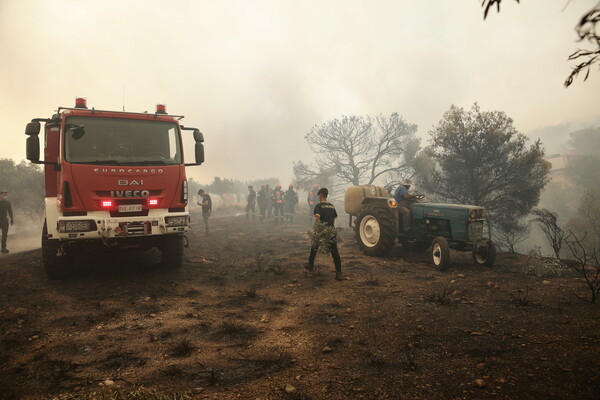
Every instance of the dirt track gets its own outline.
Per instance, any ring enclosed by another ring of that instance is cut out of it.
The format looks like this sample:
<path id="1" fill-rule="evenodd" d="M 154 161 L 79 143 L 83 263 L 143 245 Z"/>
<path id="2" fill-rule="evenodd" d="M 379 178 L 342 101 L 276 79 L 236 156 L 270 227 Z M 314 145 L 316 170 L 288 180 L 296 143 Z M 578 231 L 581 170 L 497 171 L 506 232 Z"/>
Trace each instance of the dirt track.
<path id="1" fill-rule="evenodd" d="M 281 225 L 245 221 L 244 217 L 220 217 L 216 213 L 213 234 L 206 238 L 198 225 L 190 233 L 183 268 L 170 272 L 152 265 L 154 254 L 83 261 L 80 274 L 67 281 L 48 281 L 43 274 L 40 249 L 0 257 L 0 399 L 63 398 L 95 398 L 91 393 L 142 390 L 201 399 L 481 399 L 485 398 L 536 399 L 597 399 L 600 392 L 600 307 L 577 298 L 589 295 L 581 281 L 570 275 L 546 280 L 521 273 L 525 257 L 500 254 L 493 270 L 475 266 L 468 255 L 454 253 L 451 268 L 445 272 L 433 271 L 425 254 L 395 252 L 393 257 L 378 260 L 361 255 L 348 228 L 343 232 L 340 247 L 346 281 L 335 282 L 331 257 L 319 255 L 317 272 L 308 273 L 301 267 L 308 255 L 307 224 Z"/>

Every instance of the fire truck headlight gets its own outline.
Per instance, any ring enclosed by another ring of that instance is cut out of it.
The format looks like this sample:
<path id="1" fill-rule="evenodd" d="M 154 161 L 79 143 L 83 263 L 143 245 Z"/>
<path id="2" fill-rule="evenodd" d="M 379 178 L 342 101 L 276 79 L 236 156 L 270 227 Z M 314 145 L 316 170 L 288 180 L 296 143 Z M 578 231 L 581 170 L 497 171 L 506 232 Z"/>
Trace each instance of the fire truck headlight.
<path id="1" fill-rule="evenodd" d="M 187 226 L 188 224 L 188 216 L 173 216 L 171 217 L 165 217 L 165 221 L 167 226 L 175 227 L 176 226 Z"/>
<path id="2" fill-rule="evenodd" d="M 89 220 L 78 220 L 74 221 L 58 221 L 57 228 L 60 233 L 81 232 L 86 232 L 93 231 L 97 229 L 95 221 Z"/>

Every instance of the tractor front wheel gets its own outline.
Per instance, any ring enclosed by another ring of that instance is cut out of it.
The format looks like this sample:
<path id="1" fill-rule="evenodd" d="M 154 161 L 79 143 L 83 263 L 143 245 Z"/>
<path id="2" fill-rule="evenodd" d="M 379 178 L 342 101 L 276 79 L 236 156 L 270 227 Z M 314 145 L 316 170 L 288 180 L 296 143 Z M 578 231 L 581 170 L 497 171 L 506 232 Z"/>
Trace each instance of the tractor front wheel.
<path id="1" fill-rule="evenodd" d="M 479 245 L 474 249 L 473 254 L 473 259 L 476 264 L 485 266 L 492 267 L 495 261 L 496 255 L 496 250 L 494 245 L 492 241 L 488 239 L 485 243 Z"/>
<path id="2" fill-rule="evenodd" d="M 434 238 L 431 247 L 431 256 L 432 262 L 436 269 L 442 271 L 448 268 L 449 264 L 450 256 L 449 258 L 450 251 L 448 242 L 446 238 L 441 236 L 439 236 Z"/>

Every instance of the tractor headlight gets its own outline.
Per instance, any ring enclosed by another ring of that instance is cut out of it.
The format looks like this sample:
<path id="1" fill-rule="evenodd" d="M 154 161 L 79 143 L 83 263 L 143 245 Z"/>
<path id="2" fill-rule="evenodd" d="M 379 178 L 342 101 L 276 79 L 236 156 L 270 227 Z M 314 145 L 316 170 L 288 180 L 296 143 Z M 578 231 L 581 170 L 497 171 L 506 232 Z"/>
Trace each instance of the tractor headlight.
<path id="1" fill-rule="evenodd" d="M 60 233 L 83 232 L 87 232 L 94 231 L 97 229 L 95 221 L 89 220 L 82 220 L 66 221 L 58 221 L 57 225 L 57 229 Z"/>
<path id="2" fill-rule="evenodd" d="M 188 216 L 173 216 L 171 217 L 165 217 L 165 222 L 167 226 L 175 227 L 176 226 L 187 226 L 188 224 Z"/>
<path id="3" fill-rule="evenodd" d="M 397 208 L 398 205 L 396 200 L 392 199 L 388 199 L 388 206 L 391 208 Z"/>
<path id="4" fill-rule="evenodd" d="M 471 210 L 469 214 L 469 219 L 472 220 L 476 220 L 478 215 L 477 210 Z"/>

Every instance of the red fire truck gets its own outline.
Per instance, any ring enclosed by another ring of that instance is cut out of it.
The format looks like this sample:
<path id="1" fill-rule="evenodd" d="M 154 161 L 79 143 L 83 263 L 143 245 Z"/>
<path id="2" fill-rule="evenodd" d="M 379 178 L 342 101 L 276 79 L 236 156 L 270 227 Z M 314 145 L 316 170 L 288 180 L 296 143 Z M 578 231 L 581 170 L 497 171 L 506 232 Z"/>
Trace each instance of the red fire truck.
<path id="1" fill-rule="evenodd" d="M 47 276 L 51 279 L 65 278 L 74 272 L 74 256 L 96 249 L 158 248 L 162 255 L 162 264 L 167 267 L 181 266 L 183 255 L 183 234 L 190 229 L 190 217 L 187 209 L 188 193 L 185 167 L 204 163 L 204 135 L 197 129 L 180 125 L 183 116 L 167 115 L 165 105 L 157 105 L 155 113 L 142 113 L 96 110 L 87 106 L 86 98 L 77 98 L 74 108 L 60 107 L 51 118 L 35 118 L 26 126 L 27 144 L 27 159 L 34 163 L 45 165 L 45 218 L 42 234 L 43 263 Z M 192 131 L 195 144 L 195 163 L 184 163 L 182 131 Z M 40 160 L 40 122 L 44 122 L 44 158 Z"/>

